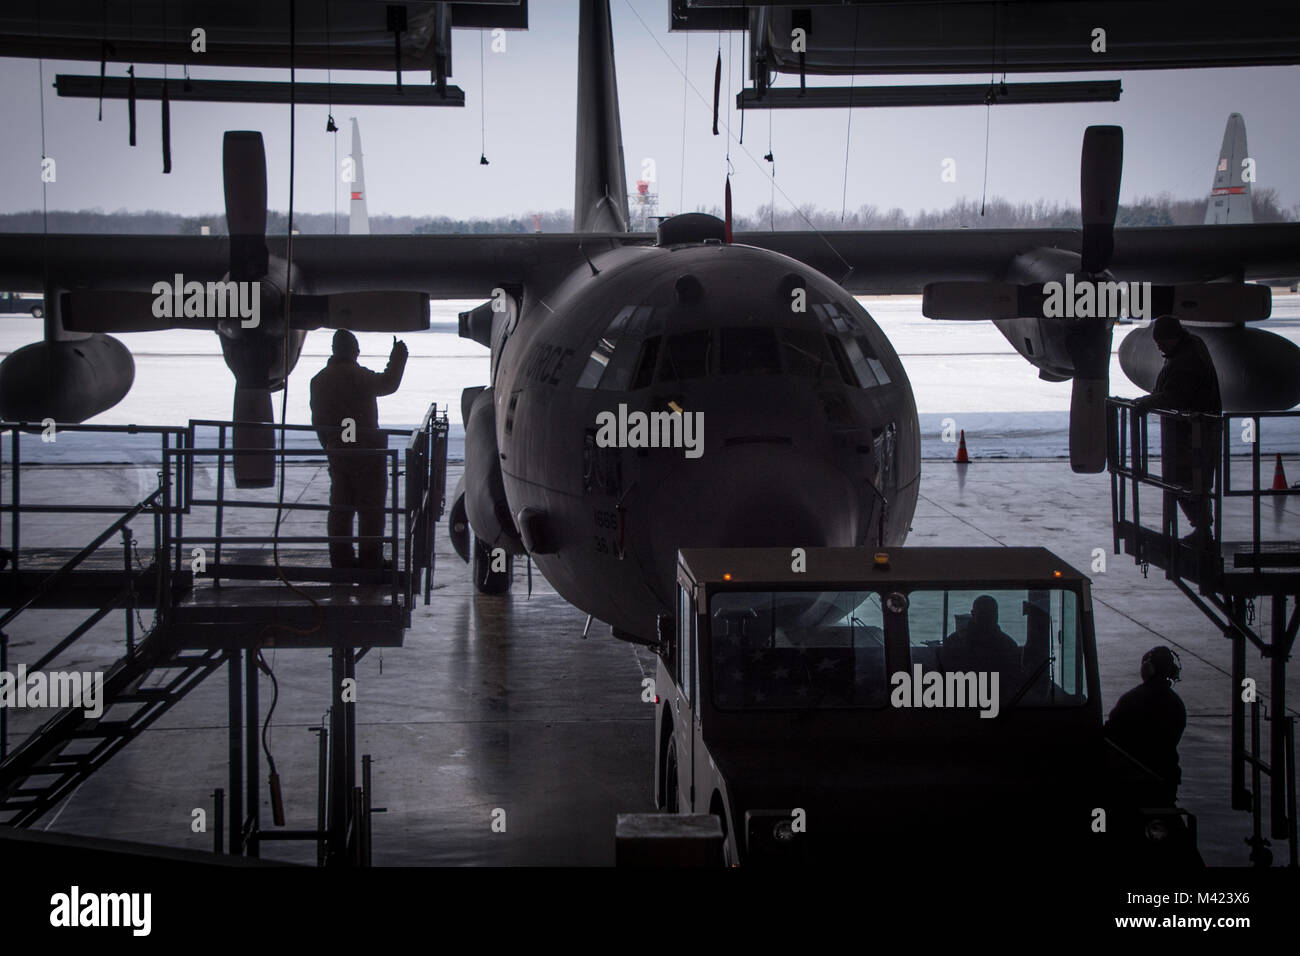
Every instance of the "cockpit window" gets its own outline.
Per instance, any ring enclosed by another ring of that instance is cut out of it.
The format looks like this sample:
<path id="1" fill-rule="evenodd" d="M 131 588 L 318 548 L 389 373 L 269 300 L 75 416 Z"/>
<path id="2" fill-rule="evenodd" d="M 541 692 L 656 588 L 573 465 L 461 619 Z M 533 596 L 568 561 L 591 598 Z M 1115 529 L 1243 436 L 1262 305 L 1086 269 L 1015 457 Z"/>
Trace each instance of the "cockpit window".
<path id="1" fill-rule="evenodd" d="M 832 303 L 814 305 L 814 310 L 821 318 L 827 341 L 845 382 L 864 389 L 888 384 L 891 380 L 858 318 L 842 310 Z"/>
<path id="2" fill-rule="evenodd" d="M 676 381 L 707 376 L 709 372 L 709 365 L 712 337 L 709 329 L 702 329 L 669 336 L 666 341 L 658 378 L 662 380 Z"/>
<path id="3" fill-rule="evenodd" d="M 777 374 L 781 372 L 781 365 L 775 330 L 770 327 L 758 326 L 753 327 L 725 328 L 721 330 L 720 370 L 723 375 L 742 374 Z"/>
<path id="4" fill-rule="evenodd" d="M 644 342 L 630 388 L 636 390 L 647 387 L 651 384 L 660 348 L 661 336 L 653 336 Z"/>
<path id="5" fill-rule="evenodd" d="M 618 312 L 597 341 L 577 382 L 579 388 L 597 388 L 622 391 L 627 389 L 635 371 L 640 376 L 643 342 L 662 325 L 662 315 L 656 315 L 656 309 L 648 306 L 626 306 Z M 649 366 L 653 371 L 653 360 Z"/>
<path id="6" fill-rule="evenodd" d="M 785 368 L 789 374 L 813 378 L 834 377 L 837 370 L 824 338 L 820 333 L 811 329 L 781 328 L 779 332 Z"/>
<path id="7" fill-rule="evenodd" d="M 624 332 L 628 322 L 634 311 L 631 306 L 620 310 L 600 338 L 591 352 L 587 363 L 577 381 L 577 388 L 594 388 L 600 380 L 616 350 L 620 337 Z"/>

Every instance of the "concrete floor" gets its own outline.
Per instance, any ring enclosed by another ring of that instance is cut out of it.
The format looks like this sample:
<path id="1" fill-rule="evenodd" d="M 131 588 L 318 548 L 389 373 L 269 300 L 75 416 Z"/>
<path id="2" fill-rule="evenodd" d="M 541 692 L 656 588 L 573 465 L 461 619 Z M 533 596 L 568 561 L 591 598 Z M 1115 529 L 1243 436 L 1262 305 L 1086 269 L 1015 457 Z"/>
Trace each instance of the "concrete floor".
<path id="1" fill-rule="evenodd" d="M 438 571 L 431 606 L 417 605 L 404 647 L 373 651 L 358 664 L 358 751 L 374 758 L 374 801 L 388 810 L 374 821 L 374 857 L 377 864 L 611 864 L 615 813 L 652 809 L 652 705 L 641 702 L 641 678 L 654 673 L 651 653 L 614 640 L 598 625 L 583 639 L 585 615 L 563 602 L 536 572 L 530 597 L 522 564 L 517 569 L 514 593 L 501 599 L 477 596 L 442 527 L 437 536 Z M 1185 780 L 1179 801 L 1199 816 L 1202 853 L 1211 864 L 1245 865 L 1249 816 L 1228 809 L 1229 643 L 1158 571 L 1145 578 L 1129 557 L 1111 554 L 1109 477 L 1072 475 L 1065 461 L 977 462 L 965 468 L 934 460 L 924 464 L 921 493 L 909 545 L 1044 545 L 1093 578 L 1104 707 L 1137 682 L 1139 657 L 1154 644 L 1169 643 L 1182 655 L 1183 680 L 1177 687 L 1190 716 L 1181 749 Z M 207 849 L 213 837 L 192 831 L 192 810 L 212 807 L 211 792 L 227 782 L 226 683 L 220 670 L 37 825 L 51 830 Z M 308 828 L 315 824 L 317 739 L 308 729 L 320 725 L 328 703 L 329 659 L 325 650 L 267 650 L 281 690 L 268 741 L 282 780 L 289 827 Z M 53 500 L 87 486 L 120 488 L 124 501 L 143 479 L 132 470 L 47 469 L 38 482 L 24 473 L 24 492 Z M 32 660 L 85 616 L 65 610 L 24 613 L 11 631 L 11 663 Z M 117 615 L 94 630 L 58 668 L 106 666 L 122 649 L 121 617 Z M 24 541 L 41 534 L 85 540 L 109 521 L 24 520 Z M 293 468 L 289 500 L 324 500 L 328 482 L 321 464 Z M 1300 538 L 1300 499 L 1266 513 L 1274 536 Z M 314 846 L 281 844 L 263 851 L 276 858 L 315 862 Z M 11 711 L 11 745 L 40 721 L 37 712 Z M 320 514 L 292 518 L 285 533 L 304 533 Z M 1267 694 L 1267 671 L 1252 651 L 1248 666 Z M 271 682 L 261 680 L 262 713 L 271 705 Z M 505 810 L 505 833 L 491 828 L 496 810 Z M 1092 571 L 1097 547 L 1105 554 L 1105 570 Z M 271 826 L 263 780 L 263 824 Z M 453 487 L 461 466 L 451 465 L 448 486 Z M 1267 625 L 1268 607 L 1263 604 L 1258 627 Z M 1288 700 L 1298 701 L 1294 675 Z M 147 521 L 138 530 L 147 545 Z"/>

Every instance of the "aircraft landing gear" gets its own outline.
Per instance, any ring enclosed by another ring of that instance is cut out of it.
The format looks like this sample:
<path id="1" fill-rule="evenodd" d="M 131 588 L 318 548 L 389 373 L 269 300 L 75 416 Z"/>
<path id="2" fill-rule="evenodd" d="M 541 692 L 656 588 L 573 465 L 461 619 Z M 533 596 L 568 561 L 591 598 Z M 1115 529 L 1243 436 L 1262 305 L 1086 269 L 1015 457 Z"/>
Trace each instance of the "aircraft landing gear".
<path id="1" fill-rule="evenodd" d="M 513 577 L 513 557 L 503 549 L 492 549 L 475 536 L 472 539 L 472 571 L 476 590 L 482 594 L 498 595 L 507 593 L 510 589 Z"/>

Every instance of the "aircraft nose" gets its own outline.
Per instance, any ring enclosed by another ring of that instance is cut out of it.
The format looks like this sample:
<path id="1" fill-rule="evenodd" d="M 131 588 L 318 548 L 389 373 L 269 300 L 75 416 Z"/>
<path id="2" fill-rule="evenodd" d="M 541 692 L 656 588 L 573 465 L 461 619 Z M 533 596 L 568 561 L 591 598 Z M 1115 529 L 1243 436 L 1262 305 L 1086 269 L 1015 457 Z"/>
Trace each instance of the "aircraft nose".
<path id="1" fill-rule="evenodd" d="M 682 460 L 652 492 L 646 533 L 657 567 L 674 567 L 676 550 L 684 547 L 849 546 L 861 543 L 871 516 L 871 500 L 850 476 L 834 464 L 801 454 L 794 436 L 768 435 L 740 435 L 725 439 L 696 461 Z"/>

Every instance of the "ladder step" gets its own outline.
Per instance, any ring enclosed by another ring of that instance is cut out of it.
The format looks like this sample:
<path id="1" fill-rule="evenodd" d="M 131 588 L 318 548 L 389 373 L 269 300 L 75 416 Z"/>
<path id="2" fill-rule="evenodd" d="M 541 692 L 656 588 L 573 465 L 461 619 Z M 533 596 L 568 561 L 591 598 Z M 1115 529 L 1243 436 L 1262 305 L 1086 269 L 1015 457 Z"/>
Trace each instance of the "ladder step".
<path id="1" fill-rule="evenodd" d="M 131 731 L 131 724 L 126 721 L 100 721 L 91 727 L 73 731 L 69 737 L 82 739 L 89 738 L 106 738 L 122 736 Z"/>
<path id="2" fill-rule="evenodd" d="M 74 756 L 58 756 L 37 767 L 32 773 L 47 772 L 78 769 L 89 765 L 91 761 L 89 755 L 76 755 Z"/>
<path id="3" fill-rule="evenodd" d="M 164 688 L 142 688 L 135 691 L 119 695 L 113 703 L 134 703 L 153 702 L 170 699 L 170 693 Z"/>
<path id="4" fill-rule="evenodd" d="M 154 665 L 154 669 L 204 667 L 211 665 L 215 662 L 213 658 L 200 655 L 181 655 L 177 654 Z"/>

